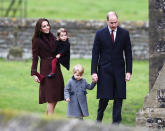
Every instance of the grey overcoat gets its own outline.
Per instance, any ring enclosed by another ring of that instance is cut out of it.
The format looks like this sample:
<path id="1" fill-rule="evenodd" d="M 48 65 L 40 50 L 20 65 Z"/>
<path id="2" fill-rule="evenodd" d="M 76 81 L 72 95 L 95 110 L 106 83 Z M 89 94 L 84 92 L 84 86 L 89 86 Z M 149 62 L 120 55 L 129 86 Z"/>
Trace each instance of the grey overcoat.
<path id="1" fill-rule="evenodd" d="M 88 84 L 85 79 L 77 80 L 73 77 L 68 81 L 68 82 L 66 86 L 65 85 L 64 94 L 65 99 L 70 98 L 70 102 L 68 102 L 67 111 L 67 116 L 74 117 L 80 117 L 89 116 L 88 109 L 86 94 L 87 94 L 86 89 L 92 90 L 96 84 L 94 83 Z"/>

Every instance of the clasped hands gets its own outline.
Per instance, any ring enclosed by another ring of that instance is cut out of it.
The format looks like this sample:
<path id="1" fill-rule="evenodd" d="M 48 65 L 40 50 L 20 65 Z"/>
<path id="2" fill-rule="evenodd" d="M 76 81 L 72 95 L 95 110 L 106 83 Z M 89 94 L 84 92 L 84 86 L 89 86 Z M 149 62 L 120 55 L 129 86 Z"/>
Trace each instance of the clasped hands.
<path id="1" fill-rule="evenodd" d="M 93 73 L 92 76 L 92 81 L 96 83 L 98 80 L 98 75 L 95 73 Z M 131 77 L 131 73 L 126 73 L 125 78 L 126 81 L 130 81 Z"/>

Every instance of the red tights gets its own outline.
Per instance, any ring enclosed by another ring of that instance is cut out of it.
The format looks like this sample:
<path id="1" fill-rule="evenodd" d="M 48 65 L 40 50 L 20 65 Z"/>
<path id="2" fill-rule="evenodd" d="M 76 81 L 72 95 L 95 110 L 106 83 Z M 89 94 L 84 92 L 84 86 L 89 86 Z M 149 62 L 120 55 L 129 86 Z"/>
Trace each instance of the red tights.
<path id="1" fill-rule="evenodd" d="M 52 63 L 52 70 L 50 74 L 51 74 L 55 73 L 56 69 L 56 65 L 58 61 L 58 59 L 56 58 L 54 58 L 51 63 Z"/>

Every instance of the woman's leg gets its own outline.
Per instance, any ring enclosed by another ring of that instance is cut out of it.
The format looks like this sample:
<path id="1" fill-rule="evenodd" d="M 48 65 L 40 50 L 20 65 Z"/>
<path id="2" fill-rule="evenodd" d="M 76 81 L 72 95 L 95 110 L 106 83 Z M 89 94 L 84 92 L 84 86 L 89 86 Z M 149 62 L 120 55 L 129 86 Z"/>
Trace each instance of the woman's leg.
<path id="1" fill-rule="evenodd" d="M 55 103 L 48 103 L 47 105 L 46 114 L 49 115 L 53 115 L 55 107 L 57 103 L 58 102 L 53 102 Z"/>

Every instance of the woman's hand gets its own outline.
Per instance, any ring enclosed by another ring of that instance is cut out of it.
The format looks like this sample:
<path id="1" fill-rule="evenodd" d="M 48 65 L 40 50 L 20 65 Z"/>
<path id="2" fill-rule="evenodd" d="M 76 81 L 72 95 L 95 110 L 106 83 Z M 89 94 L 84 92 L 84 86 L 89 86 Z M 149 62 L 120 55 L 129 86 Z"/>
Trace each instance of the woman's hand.
<path id="1" fill-rule="evenodd" d="M 66 102 L 70 102 L 70 98 L 68 98 L 67 97 Z"/>
<path id="2" fill-rule="evenodd" d="M 33 75 L 34 81 L 40 83 L 40 82 L 39 78 L 35 75 Z"/>

